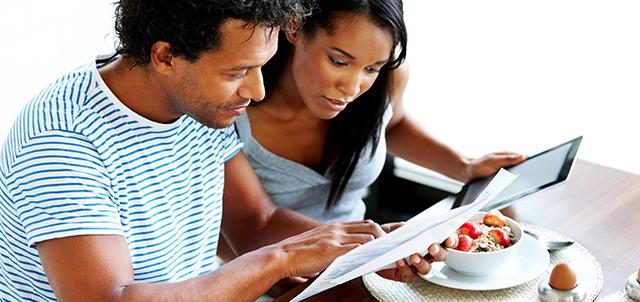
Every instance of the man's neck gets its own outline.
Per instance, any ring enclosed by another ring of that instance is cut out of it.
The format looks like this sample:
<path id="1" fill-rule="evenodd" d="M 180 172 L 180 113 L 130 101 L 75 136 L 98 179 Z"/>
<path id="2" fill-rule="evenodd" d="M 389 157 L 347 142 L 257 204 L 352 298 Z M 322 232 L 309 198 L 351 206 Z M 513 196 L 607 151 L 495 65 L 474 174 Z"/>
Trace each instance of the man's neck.
<path id="1" fill-rule="evenodd" d="M 155 122 L 162 123 L 170 123 L 176 120 L 180 117 L 167 108 L 165 100 L 166 96 L 162 88 L 164 86 L 159 82 L 150 65 L 144 66 L 135 66 L 135 61 L 130 58 L 119 57 L 98 68 L 98 71 L 105 83 L 115 96 L 127 107 L 141 116 Z"/>

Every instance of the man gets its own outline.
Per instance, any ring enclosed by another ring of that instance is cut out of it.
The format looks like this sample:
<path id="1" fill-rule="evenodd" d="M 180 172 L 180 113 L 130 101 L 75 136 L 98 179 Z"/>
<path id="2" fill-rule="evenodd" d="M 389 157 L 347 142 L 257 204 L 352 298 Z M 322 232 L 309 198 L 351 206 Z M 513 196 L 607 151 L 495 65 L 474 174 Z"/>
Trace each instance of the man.
<path id="1" fill-rule="evenodd" d="M 322 225 L 297 213 L 277 208 L 269 200 L 243 154 L 232 124 L 252 99 L 261 100 L 264 96 L 260 68 L 276 51 L 278 29 L 290 22 L 299 22 L 304 10 L 297 0 L 242 1 L 238 0 L 170 1 L 120 0 L 116 8 L 116 29 L 120 42 L 117 55 L 102 57 L 62 77 L 38 94 L 23 110 L 3 146 L 0 157 L 0 298 L 7 301 L 253 301 L 282 278 L 312 275 L 327 267 L 336 257 L 389 231 L 370 221 Z M 446 250 L 432 244 L 428 259 L 414 256 L 413 268 L 400 259 L 399 268 L 380 273 L 389 278 L 408 282 L 430 270 L 429 262 L 446 258 Z M 220 231 L 224 234 L 238 258 L 215 270 L 214 258 Z M 224 194 L 224 221 L 221 215 Z"/>

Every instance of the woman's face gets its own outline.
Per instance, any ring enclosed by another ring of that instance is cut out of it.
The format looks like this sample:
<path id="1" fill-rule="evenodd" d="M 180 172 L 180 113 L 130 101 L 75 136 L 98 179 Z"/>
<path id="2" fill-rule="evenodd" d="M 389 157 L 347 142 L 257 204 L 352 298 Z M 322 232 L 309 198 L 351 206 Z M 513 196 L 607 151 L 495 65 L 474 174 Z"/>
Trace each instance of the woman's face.
<path id="1" fill-rule="evenodd" d="M 309 110 L 317 117 L 321 119 L 330 119 L 334 117 L 347 106 L 370 88 L 378 76 L 381 68 L 388 62 L 390 53 L 393 46 L 393 39 L 390 30 L 381 28 L 370 21 L 367 17 L 360 15 L 350 15 L 343 19 L 337 26 L 334 35 L 330 36 L 320 28 L 313 38 L 304 37 L 304 33 L 288 34 L 289 41 L 294 45 L 292 66 L 294 80 L 301 97 Z"/>

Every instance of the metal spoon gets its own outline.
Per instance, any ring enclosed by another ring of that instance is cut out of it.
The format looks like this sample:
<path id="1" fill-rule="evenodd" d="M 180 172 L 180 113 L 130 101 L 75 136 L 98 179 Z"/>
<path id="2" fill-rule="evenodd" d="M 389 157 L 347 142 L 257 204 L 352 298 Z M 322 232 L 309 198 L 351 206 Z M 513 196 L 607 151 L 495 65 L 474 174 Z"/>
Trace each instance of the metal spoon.
<path id="1" fill-rule="evenodd" d="M 540 242 L 548 251 L 555 251 L 571 245 L 575 242 L 572 241 L 547 241 L 541 238 L 535 233 L 532 232 L 528 230 L 524 230 L 524 232 Z"/>

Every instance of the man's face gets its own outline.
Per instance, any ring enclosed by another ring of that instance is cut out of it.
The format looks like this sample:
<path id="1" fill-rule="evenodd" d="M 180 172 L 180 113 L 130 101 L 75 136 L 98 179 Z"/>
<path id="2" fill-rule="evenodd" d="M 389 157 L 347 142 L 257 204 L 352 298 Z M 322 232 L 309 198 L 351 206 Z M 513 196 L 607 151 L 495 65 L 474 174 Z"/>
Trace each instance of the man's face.
<path id="1" fill-rule="evenodd" d="M 171 84 L 171 89 L 167 89 L 167 105 L 171 110 L 180 115 L 186 114 L 202 124 L 212 128 L 223 128 L 234 122 L 236 117 L 243 113 L 251 100 L 259 101 L 264 98 L 265 92 L 260 67 L 266 63 L 275 53 L 277 49 L 277 28 L 272 31 L 261 26 L 256 27 L 255 31 L 250 28 L 242 28 L 246 21 L 231 19 L 222 26 L 222 46 L 215 51 L 203 54 L 196 62 L 190 63 L 183 60 L 183 64 L 176 64 L 176 79 Z"/>

